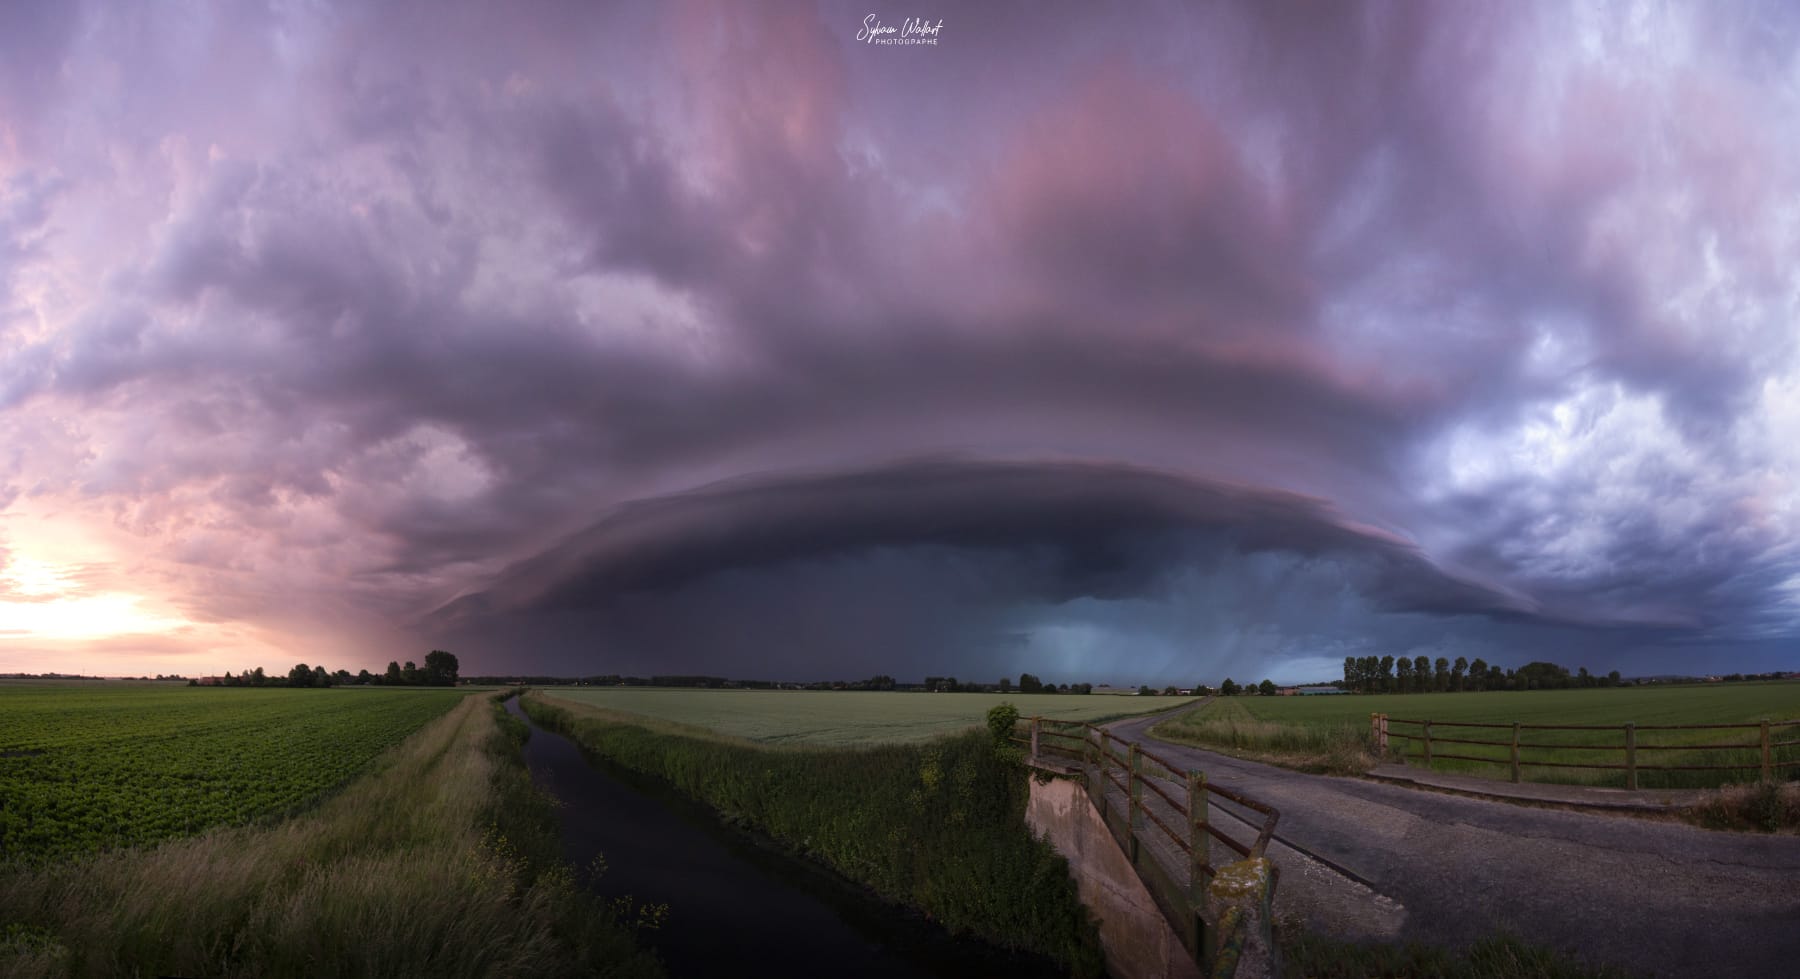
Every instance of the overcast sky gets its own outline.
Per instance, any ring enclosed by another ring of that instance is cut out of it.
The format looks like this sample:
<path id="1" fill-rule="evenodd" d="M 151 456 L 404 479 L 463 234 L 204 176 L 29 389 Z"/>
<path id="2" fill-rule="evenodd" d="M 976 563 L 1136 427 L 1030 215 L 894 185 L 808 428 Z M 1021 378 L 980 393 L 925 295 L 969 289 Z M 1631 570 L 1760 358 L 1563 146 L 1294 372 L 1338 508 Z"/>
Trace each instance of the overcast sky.
<path id="1" fill-rule="evenodd" d="M 0 4 L 0 672 L 207 673 L 304 661 L 353 670 L 451 648 L 469 672 L 702 672 L 771 678 L 955 675 L 1122 683 L 1332 679 L 1347 654 L 1467 655 L 1514 666 L 1539 657 L 1629 674 L 1800 668 L 1800 12 L 1771 4 L 918 4 L 52 3 Z M 869 44 L 869 22 L 941 24 L 929 44 Z"/>

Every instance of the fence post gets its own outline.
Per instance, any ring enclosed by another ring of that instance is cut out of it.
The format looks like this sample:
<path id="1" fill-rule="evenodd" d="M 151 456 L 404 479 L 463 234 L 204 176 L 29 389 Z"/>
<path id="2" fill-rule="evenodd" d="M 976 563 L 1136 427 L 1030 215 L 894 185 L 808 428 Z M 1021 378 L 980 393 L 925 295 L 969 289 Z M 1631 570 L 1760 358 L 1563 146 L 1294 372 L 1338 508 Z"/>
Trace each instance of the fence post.
<path id="1" fill-rule="evenodd" d="M 1761 776 L 1764 781 L 1770 781 L 1772 777 L 1770 730 L 1770 721 L 1765 717 L 1760 724 L 1761 772 Z"/>
<path id="2" fill-rule="evenodd" d="M 1421 722 L 1422 729 L 1423 757 L 1425 768 L 1430 769 L 1432 761 L 1431 754 L 1431 721 L 1425 720 Z"/>
<path id="3" fill-rule="evenodd" d="M 1520 746 L 1519 742 L 1520 734 L 1520 723 L 1515 721 L 1512 725 L 1512 735 L 1510 759 L 1511 763 L 1511 781 L 1516 784 L 1521 781 L 1520 768 Z"/>
<path id="4" fill-rule="evenodd" d="M 1209 866 L 1210 848 L 1210 835 L 1207 831 L 1209 816 L 1209 801 L 1205 774 L 1197 770 L 1189 769 L 1187 775 L 1190 844 L 1191 848 L 1189 898 L 1191 907 L 1197 914 L 1204 905 L 1206 893 L 1205 867 Z"/>
<path id="5" fill-rule="evenodd" d="M 1624 726 L 1626 742 L 1627 788 L 1635 791 L 1638 787 L 1638 778 L 1636 764 L 1636 750 L 1635 723 L 1628 723 Z"/>
<path id="6" fill-rule="evenodd" d="M 1039 759 L 1041 717 L 1035 716 L 1031 718 L 1030 731 L 1030 758 L 1033 763 L 1037 763 Z"/>
<path id="7" fill-rule="evenodd" d="M 1380 716 L 1380 736 L 1379 747 L 1384 758 L 1389 748 L 1389 716 L 1383 712 Z"/>
<path id="8" fill-rule="evenodd" d="M 1138 838 L 1142 817 L 1142 790 L 1140 780 L 1140 745 L 1136 742 L 1132 742 L 1129 747 L 1128 782 L 1128 792 L 1129 818 L 1128 823 L 1129 855 L 1131 862 L 1135 865 L 1138 859 L 1139 842 Z"/>
<path id="9" fill-rule="evenodd" d="M 1370 744 L 1378 753 L 1380 750 L 1380 716 L 1379 712 L 1370 712 Z"/>

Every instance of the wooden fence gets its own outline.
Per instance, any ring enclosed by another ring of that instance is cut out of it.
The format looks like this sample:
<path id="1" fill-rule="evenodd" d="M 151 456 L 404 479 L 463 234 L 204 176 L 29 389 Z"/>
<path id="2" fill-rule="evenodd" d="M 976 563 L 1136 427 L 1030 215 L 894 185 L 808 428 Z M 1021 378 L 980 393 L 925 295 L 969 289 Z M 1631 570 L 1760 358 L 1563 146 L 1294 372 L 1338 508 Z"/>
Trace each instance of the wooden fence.
<path id="1" fill-rule="evenodd" d="M 1561 725 L 1503 724 L 1400 719 L 1379 713 L 1371 714 L 1371 740 L 1379 755 L 1386 756 L 1391 737 L 1401 739 L 1402 758 L 1420 758 L 1428 769 L 1435 759 L 1472 762 L 1509 767 L 1511 782 L 1520 782 L 1522 767 L 1623 771 L 1627 789 L 1639 788 L 1639 772 L 1757 772 L 1764 781 L 1800 764 L 1800 752 L 1780 752 L 1788 748 L 1800 748 L 1800 739 L 1777 740 L 1783 733 L 1800 734 L 1800 720 L 1744 724 L 1658 725 Z M 1752 760 L 1734 764 L 1659 764 L 1640 761 L 1641 753 L 1655 762 L 1666 752 L 1714 752 L 1718 751 L 1756 752 Z M 1753 741 L 1640 742 L 1639 734 L 1694 731 L 1722 732 L 1755 732 Z M 1620 734 L 1620 741 L 1595 743 L 1535 741 L 1533 732 L 1584 732 L 1576 737 L 1599 738 L 1612 731 Z M 1606 761 L 1608 754 L 1593 762 L 1552 760 L 1545 757 L 1524 757 L 1521 752 L 1599 752 L 1618 756 L 1619 762 Z M 1451 734 L 1476 733 L 1468 729 L 1510 732 L 1510 738 L 1445 736 L 1433 730 L 1452 728 Z M 1507 749 L 1506 757 L 1458 753 L 1463 745 Z M 1441 750 L 1444 745 L 1457 746 L 1450 751 Z"/>
<path id="2" fill-rule="evenodd" d="M 1080 776 L 1089 799 L 1184 944 L 1200 963 L 1216 963 L 1221 949 L 1232 942 L 1233 927 L 1210 918 L 1212 905 L 1207 898 L 1209 885 L 1223 866 L 1245 859 L 1263 857 L 1280 815 L 1274 807 L 1222 786 L 1209 784 L 1203 771 L 1180 768 L 1158 755 L 1092 724 L 1035 717 L 1028 721 L 1029 736 L 1012 740 L 1029 751 L 1033 766 Z M 1231 818 L 1223 825 L 1213 817 L 1215 809 Z M 1279 874 L 1271 878 L 1267 897 L 1271 897 Z"/>

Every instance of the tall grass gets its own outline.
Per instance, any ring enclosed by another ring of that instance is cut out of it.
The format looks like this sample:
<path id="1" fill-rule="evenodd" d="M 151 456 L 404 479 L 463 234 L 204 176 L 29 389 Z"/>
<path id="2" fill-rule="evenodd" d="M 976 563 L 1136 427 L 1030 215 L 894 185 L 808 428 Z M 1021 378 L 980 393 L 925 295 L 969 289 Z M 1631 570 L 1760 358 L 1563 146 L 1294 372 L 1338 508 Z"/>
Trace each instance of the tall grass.
<path id="1" fill-rule="evenodd" d="M 0 974 L 27 976 L 250 975 L 263 976 L 526 976 L 575 974 L 656 975 L 661 969 L 604 907 L 577 889 L 568 871 L 558 865 L 555 823 L 547 801 L 533 790 L 513 740 L 497 721 L 498 704 L 488 698 L 470 697 L 376 762 L 372 771 L 309 813 L 269 826 L 222 830 L 148 849 L 119 850 L 55 864 L 0 869 Z"/>
<path id="2" fill-rule="evenodd" d="M 1159 723 L 1150 730 L 1151 736 L 1178 743 L 1222 750 L 1307 771 L 1340 774 L 1357 774 L 1365 771 L 1377 761 L 1369 750 L 1366 722 L 1360 727 L 1349 722 L 1298 724 L 1256 719 L 1237 698 L 1221 698 L 1197 709 Z"/>
<path id="3" fill-rule="evenodd" d="M 1033 838 L 1022 817 L 1030 789 L 1022 769 L 1002 758 L 987 731 L 968 732 L 924 744 L 890 744 L 859 748 L 773 748 L 683 725 L 605 711 L 531 693 L 521 701 L 533 719 L 616 764 L 663 779 L 684 794 L 710 804 L 730 820 L 749 826 L 818 860 L 888 900 L 920 909 L 953 933 L 972 934 L 1000 946 L 1047 955 L 1079 975 L 1099 975 L 1104 967 L 1095 926 L 1080 902 L 1066 862 L 1047 843 Z"/>

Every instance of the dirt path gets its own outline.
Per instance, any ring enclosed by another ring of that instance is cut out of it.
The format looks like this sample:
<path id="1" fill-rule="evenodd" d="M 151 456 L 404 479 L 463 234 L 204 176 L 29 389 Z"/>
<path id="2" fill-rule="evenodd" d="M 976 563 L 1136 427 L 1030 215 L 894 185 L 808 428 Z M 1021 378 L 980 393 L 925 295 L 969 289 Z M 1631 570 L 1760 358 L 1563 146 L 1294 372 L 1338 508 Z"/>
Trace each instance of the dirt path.
<path id="1" fill-rule="evenodd" d="M 1121 737 L 1145 742 L 1155 753 L 1280 809 L 1278 837 L 1292 845 L 1272 847 L 1270 854 L 1283 869 L 1276 914 L 1298 915 L 1310 929 L 1347 938 L 1393 938 L 1457 946 L 1504 929 L 1534 944 L 1572 951 L 1584 960 L 1662 976 L 1793 976 L 1800 973 L 1800 837 L 1713 832 L 1677 823 L 1529 808 L 1352 779 L 1308 775 L 1152 739 L 1144 732 L 1160 718 L 1150 716 L 1107 725 Z"/>

